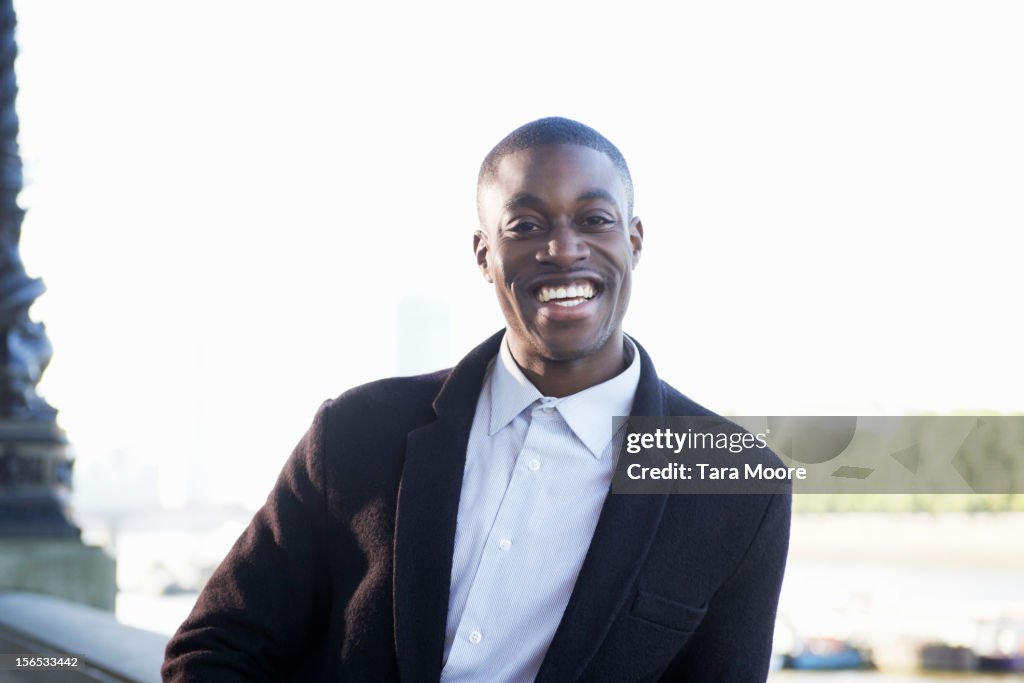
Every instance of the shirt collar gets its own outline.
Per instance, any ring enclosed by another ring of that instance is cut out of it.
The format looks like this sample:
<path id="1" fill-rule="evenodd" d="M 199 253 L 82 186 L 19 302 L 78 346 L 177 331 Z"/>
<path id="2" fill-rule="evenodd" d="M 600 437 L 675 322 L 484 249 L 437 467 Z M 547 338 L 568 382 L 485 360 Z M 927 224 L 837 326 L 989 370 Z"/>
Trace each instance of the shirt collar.
<path id="1" fill-rule="evenodd" d="M 640 376 L 640 359 L 636 346 L 629 337 L 623 336 L 632 351 L 632 361 L 625 370 L 607 381 L 561 399 L 545 398 L 523 373 L 513 358 L 507 344 L 507 334 L 502 340 L 490 383 L 490 399 L 491 407 L 489 435 L 493 436 L 533 403 L 543 399 L 546 405 L 554 405 L 564 420 L 595 458 L 600 459 L 613 434 L 611 417 L 630 415 Z"/>

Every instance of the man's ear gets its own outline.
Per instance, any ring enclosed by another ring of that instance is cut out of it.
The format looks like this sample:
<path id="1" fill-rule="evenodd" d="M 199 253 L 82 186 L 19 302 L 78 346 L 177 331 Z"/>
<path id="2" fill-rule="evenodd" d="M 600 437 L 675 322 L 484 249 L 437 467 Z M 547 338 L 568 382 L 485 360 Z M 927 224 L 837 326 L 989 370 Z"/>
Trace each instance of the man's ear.
<path id="1" fill-rule="evenodd" d="M 493 279 L 490 272 L 490 262 L 489 245 L 487 236 L 481 229 L 474 232 L 473 241 L 473 247 L 476 258 L 477 264 L 487 282 L 493 283 Z"/>
<path id="2" fill-rule="evenodd" d="M 634 269 L 639 262 L 642 249 L 643 237 L 643 228 L 641 220 L 637 217 L 633 217 L 630 222 L 629 227 L 629 238 L 632 248 L 633 259 L 632 263 Z"/>

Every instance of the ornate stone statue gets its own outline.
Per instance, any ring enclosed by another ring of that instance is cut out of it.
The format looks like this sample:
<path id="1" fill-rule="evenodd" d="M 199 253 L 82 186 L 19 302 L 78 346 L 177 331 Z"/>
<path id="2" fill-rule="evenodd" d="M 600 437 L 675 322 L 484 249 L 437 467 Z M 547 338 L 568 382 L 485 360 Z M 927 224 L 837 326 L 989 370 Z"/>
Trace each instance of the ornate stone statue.
<path id="1" fill-rule="evenodd" d="M 22 167 L 18 146 L 18 119 L 14 104 L 17 91 L 14 66 L 16 52 L 14 0 L 0 0 L 0 591 L 23 591 L 48 594 L 112 611 L 116 594 L 115 562 L 103 549 L 82 544 L 80 529 L 68 518 L 66 503 L 71 481 L 71 462 L 64 432 L 56 425 L 56 410 L 38 395 L 35 388 L 53 353 L 43 325 L 30 319 L 29 308 L 45 289 L 41 280 L 27 276 L 18 249 L 24 212 L 16 201 L 22 188 Z"/>
<path id="2" fill-rule="evenodd" d="M 18 250 L 24 212 L 16 201 L 22 188 L 22 168 L 17 139 L 19 126 L 15 105 L 17 89 L 14 68 L 16 49 L 14 38 L 15 17 L 11 0 L 4 0 L 0 5 L 0 537 L 78 537 L 80 532 L 65 515 L 65 500 L 70 484 L 71 463 L 67 457 L 67 441 L 55 421 L 56 410 L 36 394 L 37 384 L 51 357 L 52 350 L 43 325 L 30 319 L 29 307 L 45 289 L 41 280 L 26 275 Z"/>

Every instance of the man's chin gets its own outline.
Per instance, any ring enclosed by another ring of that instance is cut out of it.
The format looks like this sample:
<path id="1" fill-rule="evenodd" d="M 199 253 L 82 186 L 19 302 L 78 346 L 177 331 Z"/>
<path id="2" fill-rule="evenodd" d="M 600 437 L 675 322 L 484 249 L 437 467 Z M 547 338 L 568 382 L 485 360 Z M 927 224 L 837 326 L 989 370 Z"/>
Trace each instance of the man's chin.
<path id="1" fill-rule="evenodd" d="M 562 335 L 545 335 L 534 338 L 534 345 L 543 357 L 550 361 L 557 362 L 571 362 L 585 359 L 597 353 L 607 341 L 607 336 L 603 339 L 597 336 L 591 335 L 564 334 Z"/>

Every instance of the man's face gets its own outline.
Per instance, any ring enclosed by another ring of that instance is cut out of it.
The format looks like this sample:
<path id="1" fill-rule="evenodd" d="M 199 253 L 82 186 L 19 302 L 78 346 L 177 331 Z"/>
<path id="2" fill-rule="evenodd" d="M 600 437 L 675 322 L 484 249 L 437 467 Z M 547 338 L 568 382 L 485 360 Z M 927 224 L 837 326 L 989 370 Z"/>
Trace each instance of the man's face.
<path id="1" fill-rule="evenodd" d="M 487 281 L 494 283 L 502 312 L 507 322 L 511 349 L 521 363 L 528 361 L 524 354 L 551 361 L 579 360 L 595 354 L 612 341 L 620 344 L 622 320 L 629 302 L 632 270 L 638 261 L 643 236 L 641 222 L 628 213 L 625 187 L 611 158 L 586 146 L 571 145 L 543 145 L 504 156 L 495 174 L 479 190 L 481 228 L 473 239 L 478 263 Z"/>

